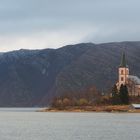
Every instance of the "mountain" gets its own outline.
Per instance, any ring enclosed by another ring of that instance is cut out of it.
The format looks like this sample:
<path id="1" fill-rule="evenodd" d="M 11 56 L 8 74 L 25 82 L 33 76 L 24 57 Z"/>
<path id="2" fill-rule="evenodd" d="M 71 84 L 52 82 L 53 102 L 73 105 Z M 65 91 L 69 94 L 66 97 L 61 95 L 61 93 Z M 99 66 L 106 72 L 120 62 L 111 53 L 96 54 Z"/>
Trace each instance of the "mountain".
<path id="1" fill-rule="evenodd" d="M 101 91 L 106 91 L 110 89 L 113 84 L 117 81 L 117 74 L 121 56 L 124 46 L 127 54 L 127 59 L 130 70 L 131 73 L 140 77 L 140 64 L 139 66 L 140 58 L 140 42 L 113 42 L 111 43 L 97 44 L 89 43 L 85 43 L 65 46 L 61 48 L 57 49 L 31 50 L 24 50 L 24 49 L 16 51 L 4 53 L 0 53 L 0 106 L 36 106 L 47 105 L 53 97 L 61 94 L 70 93 L 70 94 L 77 93 L 90 86 L 95 86 Z"/>

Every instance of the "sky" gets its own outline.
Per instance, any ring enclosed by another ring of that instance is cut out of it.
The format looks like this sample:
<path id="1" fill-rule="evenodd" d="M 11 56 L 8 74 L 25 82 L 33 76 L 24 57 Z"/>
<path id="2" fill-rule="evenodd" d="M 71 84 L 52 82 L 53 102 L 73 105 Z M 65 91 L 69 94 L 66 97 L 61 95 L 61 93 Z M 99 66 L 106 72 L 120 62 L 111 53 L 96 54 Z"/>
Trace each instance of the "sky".
<path id="1" fill-rule="evenodd" d="M 102 43 L 109 42 L 132 41 L 140 41 L 140 4 L 140 0 L 0 0 L 0 52 L 22 49 L 34 49 L 53 48 L 57 48 L 61 47 L 65 45 L 73 44 L 85 42 Z"/>

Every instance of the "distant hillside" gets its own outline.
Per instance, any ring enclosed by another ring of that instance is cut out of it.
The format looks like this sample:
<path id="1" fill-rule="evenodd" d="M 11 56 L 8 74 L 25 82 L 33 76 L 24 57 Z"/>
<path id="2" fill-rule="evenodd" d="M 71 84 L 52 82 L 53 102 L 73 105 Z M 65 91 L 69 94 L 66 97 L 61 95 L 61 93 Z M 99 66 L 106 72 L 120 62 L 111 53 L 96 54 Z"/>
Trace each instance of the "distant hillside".
<path id="1" fill-rule="evenodd" d="M 128 65 L 129 65 L 131 73 L 140 77 L 140 42 L 120 42 L 118 43 L 112 43 L 98 44 L 86 43 L 74 45 L 70 45 L 57 49 L 31 50 L 22 50 L 5 53 L 0 54 L 0 106 L 33 106 L 44 105 L 48 104 L 51 98 L 57 95 L 65 93 L 77 93 L 86 88 L 90 86 L 94 85 L 102 91 L 108 90 L 117 79 L 117 68 L 120 62 L 121 52 L 122 54 L 122 48 L 125 47 L 127 52 Z"/>

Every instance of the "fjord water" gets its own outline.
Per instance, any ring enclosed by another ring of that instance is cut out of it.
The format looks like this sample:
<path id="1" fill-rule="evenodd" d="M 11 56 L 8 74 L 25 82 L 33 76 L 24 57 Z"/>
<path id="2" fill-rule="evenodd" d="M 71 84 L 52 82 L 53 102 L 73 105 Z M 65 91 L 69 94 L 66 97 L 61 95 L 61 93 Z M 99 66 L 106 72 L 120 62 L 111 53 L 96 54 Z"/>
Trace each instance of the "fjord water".
<path id="1" fill-rule="evenodd" d="M 36 112 L 35 113 L 35 109 L 0 109 L 0 140 L 139 140 L 140 138 L 140 114 L 118 113 L 61 113 L 63 112 L 58 113 Z"/>

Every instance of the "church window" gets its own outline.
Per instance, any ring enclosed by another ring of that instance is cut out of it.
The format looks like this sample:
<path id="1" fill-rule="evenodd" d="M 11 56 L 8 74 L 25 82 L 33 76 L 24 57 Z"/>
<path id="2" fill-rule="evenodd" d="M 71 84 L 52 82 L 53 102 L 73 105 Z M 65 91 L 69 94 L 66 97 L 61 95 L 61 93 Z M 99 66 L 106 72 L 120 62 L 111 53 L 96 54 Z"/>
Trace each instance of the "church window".
<path id="1" fill-rule="evenodd" d="M 125 78 L 121 77 L 121 81 L 124 81 L 124 79 Z"/>
<path id="2" fill-rule="evenodd" d="M 122 69 L 121 72 L 122 76 L 124 73 L 124 71 Z"/>

